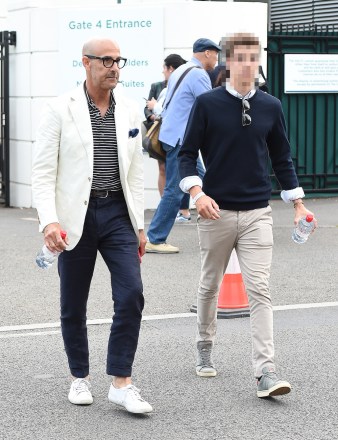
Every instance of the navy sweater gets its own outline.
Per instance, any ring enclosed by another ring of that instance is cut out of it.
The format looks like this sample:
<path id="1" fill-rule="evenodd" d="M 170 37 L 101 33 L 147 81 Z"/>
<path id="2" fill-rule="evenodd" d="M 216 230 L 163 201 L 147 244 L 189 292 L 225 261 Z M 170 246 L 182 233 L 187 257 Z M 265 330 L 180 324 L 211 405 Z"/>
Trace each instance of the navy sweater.
<path id="1" fill-rule="evenodd" d="M 197 97 L 190 114 L 182 146 L 179 155 L 179 167 L 181 178 L 197 175 L 196 168 L 196 161 L 200 149 L 206 168 L 206 173 L 203 180 L 203 191 L 217 202 L 221 209 L 232 210 L 247 210 L 267 207 L 271 194 L 271 183 L 269 175 L 269 155 L 276 176 L 281 186 L 285 190 L 293 189 L 299 186 L 298 181 L 291 158 L 290 146 L 286 135 L 285 122 L 280 101 L 274 97 L 259 90 L 249 99 L 251 109 L 247 112 L 251 117 L 252 123 L 248 126 L 242 126 L 242 101 L 228 92 L 224 87 L 219 87 Z"/>

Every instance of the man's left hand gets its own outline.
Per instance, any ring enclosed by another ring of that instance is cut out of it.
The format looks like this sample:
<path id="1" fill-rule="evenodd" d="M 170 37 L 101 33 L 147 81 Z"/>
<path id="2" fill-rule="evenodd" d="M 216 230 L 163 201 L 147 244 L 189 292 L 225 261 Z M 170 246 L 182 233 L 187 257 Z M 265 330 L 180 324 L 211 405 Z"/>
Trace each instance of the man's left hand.
<path id="1" fill-rule="evenodd" d="M 146 238 L 144 231 L 145 230 L 139 230 L 139 248 L 140 256 L 142 257 L 145 253 Z"/>
<path id="2" fill-rule="evenodd" d="M 315 217 L 314 216 L 313 212 L 309 211 L 305 206 L 303 203 L 295 203 L 295 211 L 294 224 L 297 225 L 300 219 L 305 217 L 309 214 L 313 215 L 314 229 L 316 229 L 318 225 L 318 223 Z"/>

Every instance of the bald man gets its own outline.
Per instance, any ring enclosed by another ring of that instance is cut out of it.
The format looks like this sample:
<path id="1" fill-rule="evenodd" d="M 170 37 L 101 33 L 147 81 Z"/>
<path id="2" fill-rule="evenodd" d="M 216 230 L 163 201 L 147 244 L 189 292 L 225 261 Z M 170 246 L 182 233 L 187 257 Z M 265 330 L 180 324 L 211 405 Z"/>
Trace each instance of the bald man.
<path id="1" fill-rule="evenodd" d="M 114 317 L 109 336 L 107 360 L 107 374 L 112 376 L 108 397 L 110 402 L 123 406 L 131 413 L 147 413 L 152 411 L 151 405 L 141 398 L 131 379 L 132 367 L 137 346 L 144 301 L 140 269 L 140 257 L 145 253 L 143 171 L 143 162 L 140 129 L 141 122 L 137 104 L 119 94 L 115 97 L 114 90 L 118 83 L 121 69 L 125 66 L 127 59 L 120 56 L 120 48 L 116 42 L 108 39 L 92 39 L 83 45 L 82 60 L 87 79 L 76 89 L 51 101 L 46 107 L 38 130 L 32 175 L 33 194 L 46 247 L 53 252 L 61 252 L 58 261 L 61 296 L 61 328 L 72 379 L 68 398 L 71 403 L 79 405 L 88 405 L 93 402 L 89 373 L 89 356 L 86 321 L 87 300 L 98 250 L 102 256 L 110 272 L 114 307 Z M 60 233 L 63 228 L 68 236 L 63 240 Z"/>

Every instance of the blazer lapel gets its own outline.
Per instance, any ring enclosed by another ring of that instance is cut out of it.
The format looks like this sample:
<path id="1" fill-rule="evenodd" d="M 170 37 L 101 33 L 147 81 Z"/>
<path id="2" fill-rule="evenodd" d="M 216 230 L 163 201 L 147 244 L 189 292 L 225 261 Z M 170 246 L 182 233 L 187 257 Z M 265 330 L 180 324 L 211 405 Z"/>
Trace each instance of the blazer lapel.
<path id="1" fill-rule="evenodd" d="M 127 165 L 128 154 L 127 150 L 128 146 L 129 121 L 129 113 L 127 108 L 122 100 L 115 96 L 116 104 L 115 108 L 115 112 L 116 134 L 117 138 L 118 154 L 120 173 L 121 180 L 124 179 L 127 174 L 127 170 L 128 164 Z"/>
<path id="2" fill-rule="evenodd" d="M 86 151 L 91 171 L 93 168 L 93 136 L 90 117 L 88 108 L 88 104 L 85 96 L 82 84 L 72 93 L 70 99 L 69 108 L 73 118 L 74 124 L 76 125 L 78 133 L 82 141 L 83 146 Z"/>

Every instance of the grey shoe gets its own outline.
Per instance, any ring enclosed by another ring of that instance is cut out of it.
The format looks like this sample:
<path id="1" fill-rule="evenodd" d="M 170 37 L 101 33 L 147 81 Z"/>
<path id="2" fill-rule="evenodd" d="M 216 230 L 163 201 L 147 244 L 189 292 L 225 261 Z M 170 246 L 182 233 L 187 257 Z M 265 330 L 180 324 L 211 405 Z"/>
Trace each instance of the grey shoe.
<path id="1" fill-rule="evenodd" d="M 286 381 L 279 380 L 273 368 L 265 367 L 262 371 L 263 375 L 261 377 L 257 382 L 257 396 L 262 398 L 263 397 L 275 396 L 280 395 L 288 394 L 291 390 L 291 385 Z"/>
<path id="2" fill-rule="evenodd" d="M 202 377 L 212 377 L 216 376 L 217 372 L 214 366 L 212 358 L 212 341 L 199 341 L 197 344 L 197 351 L 196 374 Z"/>

